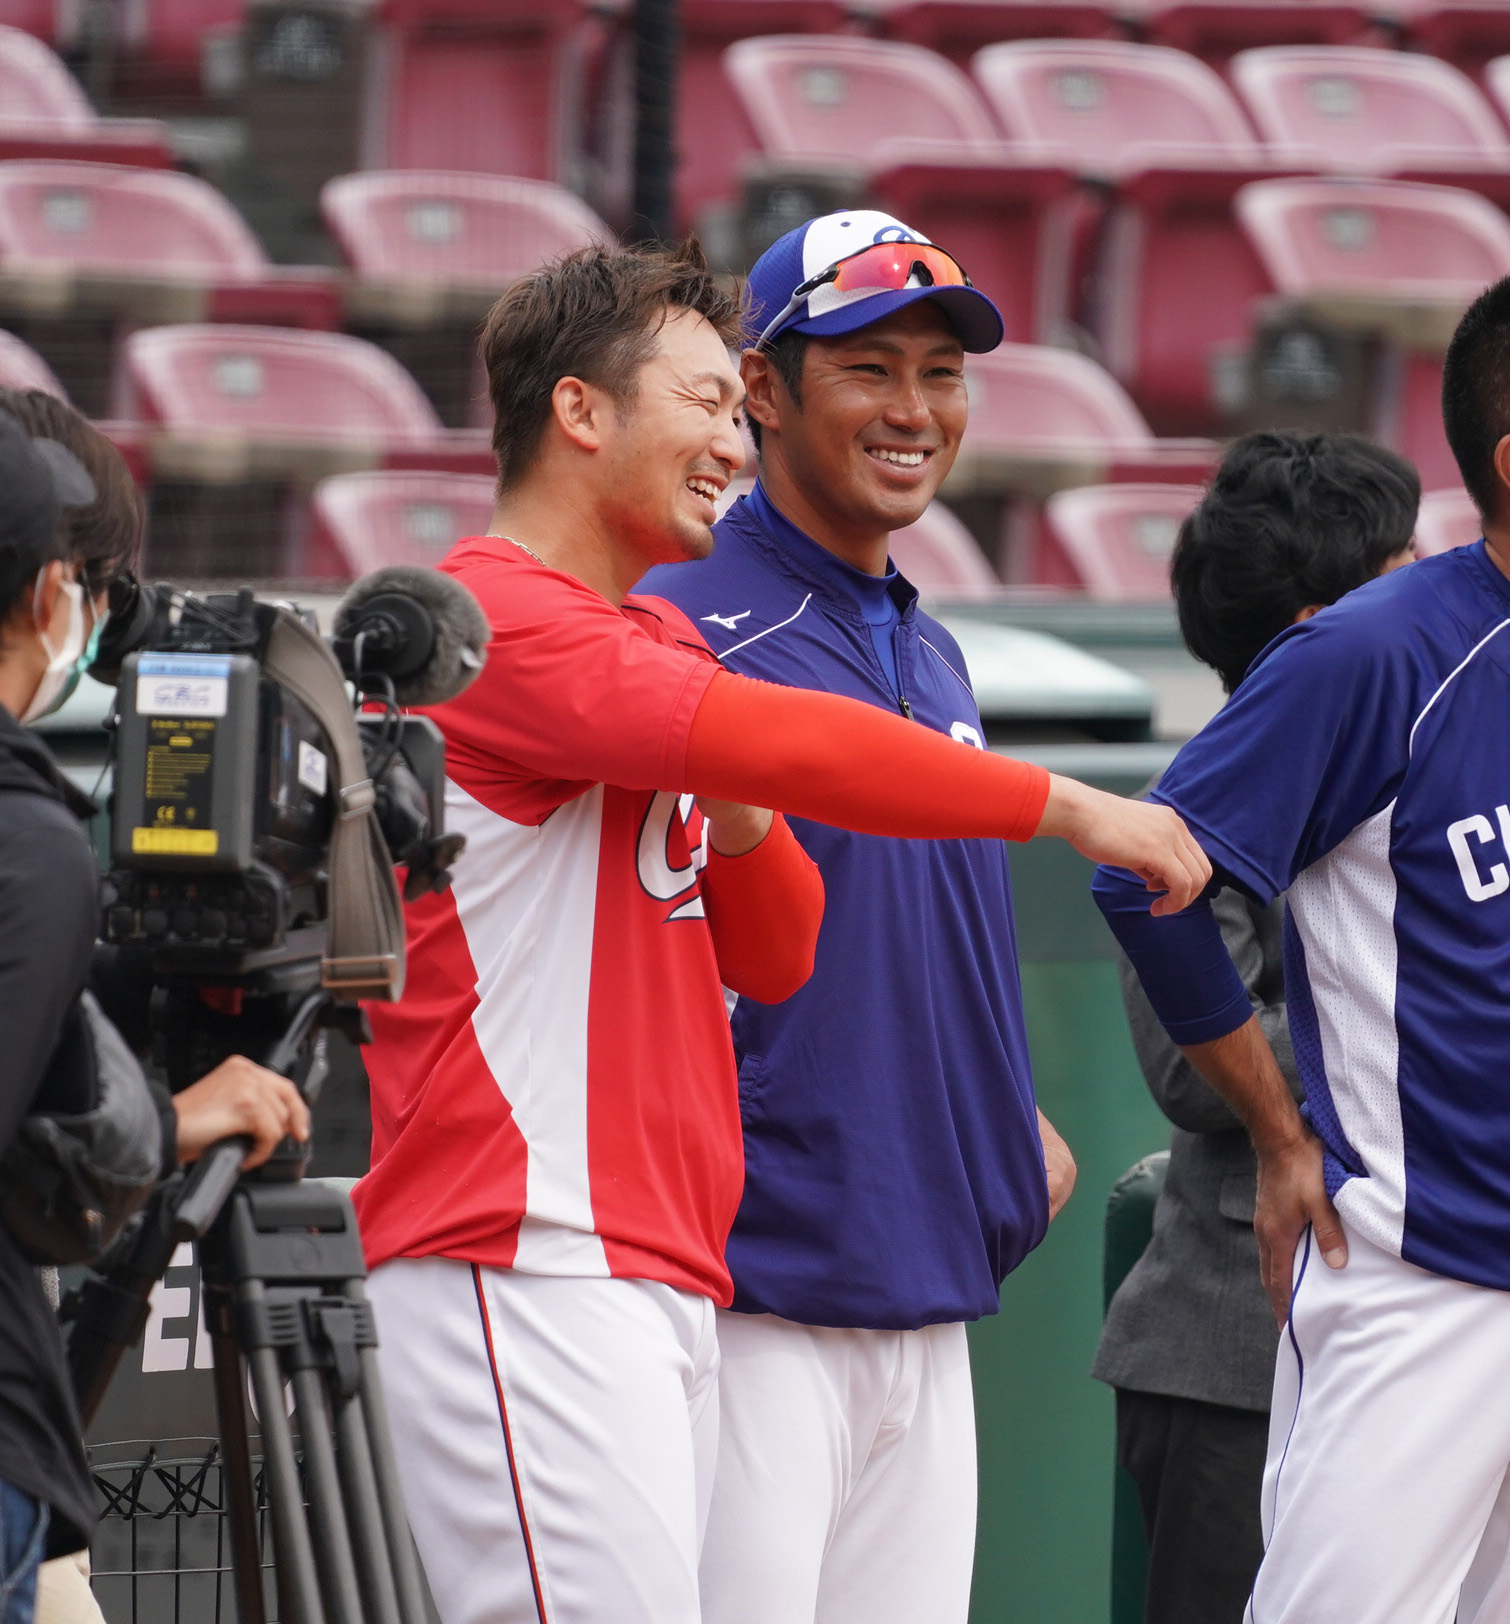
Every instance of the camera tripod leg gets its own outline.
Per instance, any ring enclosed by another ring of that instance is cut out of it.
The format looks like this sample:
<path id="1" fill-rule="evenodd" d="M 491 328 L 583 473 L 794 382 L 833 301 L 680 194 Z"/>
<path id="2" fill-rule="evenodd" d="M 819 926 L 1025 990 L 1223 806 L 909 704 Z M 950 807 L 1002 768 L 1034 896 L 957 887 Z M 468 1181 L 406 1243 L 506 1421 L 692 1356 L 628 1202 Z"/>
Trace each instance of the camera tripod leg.
<path id="1" fill-rule="evenodd" d="M 362 1373 L 364 1419 L 374 1479 L 380 1501 L 384 1534 L 397 1592 L 403 1624 L 422 1624 L 427 1615 L 418 1558 L 405 1512 L 387 1408 L 375 1349 L 363 1349 L 360 1354 Z M 350 1281 L 347 1290 L 355 1299 L 365 1301 L 365 1293 L 360 1281 Z"/>
<path id="2" fill-rule="evenodd" d="M 368 1445 L 363 1399 L 359 1392 L 348 1398 L 334 1397 L 336 1439 L 340 1472 L 367 1614 L 366 1624 L 402 1624 L 393 1568 L 388 1549 L 379 1490 Z"/>
<path id="3" fill-rule="evenodd" d="M 281 1373 L 276 1352 L 270 1346 L 251 1350 L 248 1357 L 259 1414 L 267 1488 L 273 1523 L 275 1559 L 280 1578 L 280 1615 L 286 1598 L 289 1624 L 327 1624 L 308 1523 L 305 1518 L 302 1489 L 288 1416 L 284 1408 Z M 243 1300 L 262 1298 L 261 1282 L 253 1280 L 243 1286 Z"/>
<path id="4" fill-rule="evenodd" d="M 223 1291 L 207 1291 L 218 1426 L 221 1441 L 222 1477 L 229 1528 L 238 1619 L 244 1624 L 263 1624 L 266 1615 L 243 1365 L 234 1337 L 232 1301 Z"/>
<path id="5" fill-rule="evenodd" d="M 308 1513 L 330 1624 L 362 1624 L 359 1585 L 332 1439 L 323 1383 L 315 1369 L 305 1368 L 293 1371 L 292 1381 L 309 1498 Z"/>

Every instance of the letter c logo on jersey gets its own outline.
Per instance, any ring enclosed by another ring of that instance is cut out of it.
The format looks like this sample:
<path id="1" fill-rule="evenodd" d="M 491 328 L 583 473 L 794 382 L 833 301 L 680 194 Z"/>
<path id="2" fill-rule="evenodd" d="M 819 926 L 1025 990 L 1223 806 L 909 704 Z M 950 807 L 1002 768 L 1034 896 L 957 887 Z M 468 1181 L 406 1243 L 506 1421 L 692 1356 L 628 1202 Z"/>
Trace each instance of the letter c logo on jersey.
<path id="1" fill-rule="evenodd" d="M 670 848 L 674 830 L 681 830 L 685 841 L 685 821 L 694 803 L 694 796 L 658 791 L 651 799 L 640 828 L 637 849 L 637 874 L 642 888 L 657 901 L 671 902 L 688 897 L 667 915 L 667 922 L 706 917 L 702 896 L 696 889 L 697 875 L 707 864 L 707 826 L 704 822 L 701 843 L 691 850 L 684 864 L 673 859 Z"/>
<path id="2" fill-rule="evenodd" d="M 1504 862 L 1492 862 L 1481 870 L 1478 848 L 1489 844 L 1495 837 L 1495 829 L 1484 814 L 1476 814 L 1449 825 L 1447 838 L 1469 900 L 1480 903 L 1510 891 L 1510 872 Z M 1510 856 L 1510 806 L 1502 804 L 1495 809 L 1501 848 Z"/>

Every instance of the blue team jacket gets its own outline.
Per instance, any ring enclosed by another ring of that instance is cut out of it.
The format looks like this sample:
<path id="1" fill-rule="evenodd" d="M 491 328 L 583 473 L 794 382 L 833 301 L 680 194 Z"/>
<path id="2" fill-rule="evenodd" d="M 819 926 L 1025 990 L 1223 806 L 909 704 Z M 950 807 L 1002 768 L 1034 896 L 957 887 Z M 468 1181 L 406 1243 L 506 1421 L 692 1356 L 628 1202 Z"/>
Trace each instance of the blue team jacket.
<path id="1" fill-rule="evenodd" d="M 900 1328 L 974 1319 L 997 1310 L 999 1282 L 1039 1242 L 1047 1226 L 1046 1182 L 1024 1029 L 1006 848 L 1002 842 L 885 840 L 792 818 L 792 830 L 822 871 L 828 897 L 812 978 L 780 1006 L 739 999 L 732 1014 L 747 1165 L 745 1191 L 728 1247 L 737 1308 L 825 1326 Z M 947 631 L 917 608 L 917 592 L 899 576 L 892 589 L 902 614 L 894 639 L 901 693 L 894 692 L 838 562 L 792 528 L 783 542 L 762 526 L 750 501 L 740 501 L 718 526 L 710 560 L 657 568 L 636 589 L 665 597 L 685 611 L 729 669 L 752 677 L 854 697 L 959 738 L 980 742 L 981 724 L 960 650 Z"/>

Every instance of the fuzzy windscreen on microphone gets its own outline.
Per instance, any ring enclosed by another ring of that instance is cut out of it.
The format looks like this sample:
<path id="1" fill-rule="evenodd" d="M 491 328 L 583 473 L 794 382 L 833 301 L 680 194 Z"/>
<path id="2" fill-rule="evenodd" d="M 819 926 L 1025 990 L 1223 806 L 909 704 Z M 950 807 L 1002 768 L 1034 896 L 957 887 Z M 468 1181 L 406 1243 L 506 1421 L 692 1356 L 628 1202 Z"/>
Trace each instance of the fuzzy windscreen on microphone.
<path id="1" fill-rule="evenodd" d="M 335 612 L 333 628 L 337 650 L 363 636 L 363 668 L 392 676 L 397 702 L 403 706 L 427 706 L 442 703 L 464 691 L 482 670 L 490 635 L 486 617 L 472 593 L 452 577 L 427 567 L 400 565 L 380 569 L 360 579 L 348 591 Z"/>

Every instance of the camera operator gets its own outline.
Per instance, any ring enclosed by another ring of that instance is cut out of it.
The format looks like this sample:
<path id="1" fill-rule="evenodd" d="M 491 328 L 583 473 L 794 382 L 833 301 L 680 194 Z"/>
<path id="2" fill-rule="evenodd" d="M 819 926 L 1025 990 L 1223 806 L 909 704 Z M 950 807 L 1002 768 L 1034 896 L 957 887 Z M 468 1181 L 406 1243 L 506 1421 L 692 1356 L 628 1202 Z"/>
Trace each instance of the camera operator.
<path id="1" fill-rule="evenodd" d="M 140 510 L 130 475 L 118 454 L 71 407 L 39 393 L 0 393 L 0 898 L 0 1030 L 5 1034 L 5 1058 L 0 1064 L 0 1150 L 11 1143 L 23 1118 L 34 1110 L 87 1111 L 91 1081 L 52 1064 L 61 1033 L 90 974 L 99 908 L 95 859 L 82 822 L 95 808 L 67 780 L 43 743 L 24 727 L 61 706 L 88 665 L 106 615 L 110 582 L 130 565 L 140 541 Z M 7 1231 L 0 1227 L 0 1624 L 32 1624 L 39 1562 L 83 1549 L 95 1517 L 94 1498 L 56 1320 L 36 1270 Z M 236 1056 L 161 1106 L 164 1172 L 232 1133 L 255 1140 L 245 1165 L 264 1161 L 284 1135 L 308 1136 L 308 1110 L 289 1081 Z"/>

